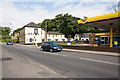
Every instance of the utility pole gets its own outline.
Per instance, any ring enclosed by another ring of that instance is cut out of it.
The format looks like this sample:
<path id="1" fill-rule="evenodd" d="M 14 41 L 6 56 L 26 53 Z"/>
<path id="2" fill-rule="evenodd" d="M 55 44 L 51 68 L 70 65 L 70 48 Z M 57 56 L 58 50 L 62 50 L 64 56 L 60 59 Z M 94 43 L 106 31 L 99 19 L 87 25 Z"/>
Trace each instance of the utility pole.
<path id="1" fill-rule="evenodd" d="M 47 20 L 45 23 L 45 42 L 47 42 Z"/>
<path id="2" fill-rule="evenodd" d="M 11 31 L 12 36 L 11 34 L 12 38 L 12 43 L 13 41 L 13 37 L 14 37 L 12 32 Z M 12 30 L 12 24 L 10 22 L 10 26 Z"/>

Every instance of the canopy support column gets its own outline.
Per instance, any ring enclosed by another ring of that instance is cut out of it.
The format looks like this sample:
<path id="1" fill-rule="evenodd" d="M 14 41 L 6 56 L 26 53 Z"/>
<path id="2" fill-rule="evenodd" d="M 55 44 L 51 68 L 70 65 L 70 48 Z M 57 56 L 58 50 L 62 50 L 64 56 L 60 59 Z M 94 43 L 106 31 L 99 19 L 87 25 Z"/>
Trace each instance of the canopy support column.
<path id="1" fill-rule="evenodd" d="M 112 28 L 112 23 L 110 23 L 110 47 L 113 47 L 112 41 L 113 43 L 112 33 L 113 35 Z"/>

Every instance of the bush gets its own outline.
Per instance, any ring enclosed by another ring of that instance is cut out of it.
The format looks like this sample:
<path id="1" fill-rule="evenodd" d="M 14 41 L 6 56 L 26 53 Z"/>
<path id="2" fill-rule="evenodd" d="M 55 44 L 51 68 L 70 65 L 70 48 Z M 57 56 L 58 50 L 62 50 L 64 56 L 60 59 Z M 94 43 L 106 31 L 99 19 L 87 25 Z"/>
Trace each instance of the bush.
<path id="1" fill-rule="evenodd" d="M 4 43 L 8 41 L 12 41 L 12 39 L 2 39 L 2 43 Z"/>
<path id="2" fill-rule="evenodd" d="M 17 36 L 17 39 L 13 39 L 14 44 L 15 43 L 19 43 L 19 36 Z"/>
<path id="3" fill-rule="evenodd" d="M 6 39 L 5 41 L 7 42 L 8 41 L 12 41 L 12 39 Z"/>
<path id="4" fill-rule="evenodd" d="M 2 43 L 4 43 L 6 41 L 2 39 Z"/>

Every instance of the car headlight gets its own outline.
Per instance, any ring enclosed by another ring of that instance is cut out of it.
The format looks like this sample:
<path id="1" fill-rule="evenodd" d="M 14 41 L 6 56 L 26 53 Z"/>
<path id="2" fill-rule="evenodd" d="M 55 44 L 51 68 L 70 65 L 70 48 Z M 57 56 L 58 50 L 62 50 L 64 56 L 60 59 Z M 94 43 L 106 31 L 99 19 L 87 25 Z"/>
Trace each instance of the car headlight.
<path id="1" fill-rule="evenodd" d="M 57 49 L 57 47 L 52 47 L 55 49 Z"/>

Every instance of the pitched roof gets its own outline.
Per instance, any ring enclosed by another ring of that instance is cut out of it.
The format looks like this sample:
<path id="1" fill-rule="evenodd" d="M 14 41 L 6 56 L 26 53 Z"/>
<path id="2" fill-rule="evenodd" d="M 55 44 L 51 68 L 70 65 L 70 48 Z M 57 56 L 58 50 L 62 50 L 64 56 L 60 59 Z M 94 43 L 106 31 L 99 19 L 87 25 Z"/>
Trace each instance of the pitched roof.
<path id="1" fill-rule="evenodd" d="M 21 30 L 25 27 L 33 27 L 40 28 L 45 31 L 45 29 L 38 25 L 33 22 L 31 22 L 21 28 L 20 30 Z"/>
<path id="2" fill-rule="evenodd" d="M 89 37 L 89 34 L 93 34 L 91 33 L 83 33 L 79 34 L 75 34 L 78 35 L 80 38 L 81 36 L 85 37 Z"/>
<path id="3" fill-rule="evenodd" d="M 23 27 L 42 27 L 38 25 L 33 22 L 31 22 L 26 25 Z"/>
<path id="4" fill-rule="evenodd" d="M 63 33 L 56 32 L 50 31 L 46 33 L 49 34 L 59 34 L 59 35 Z"/>

